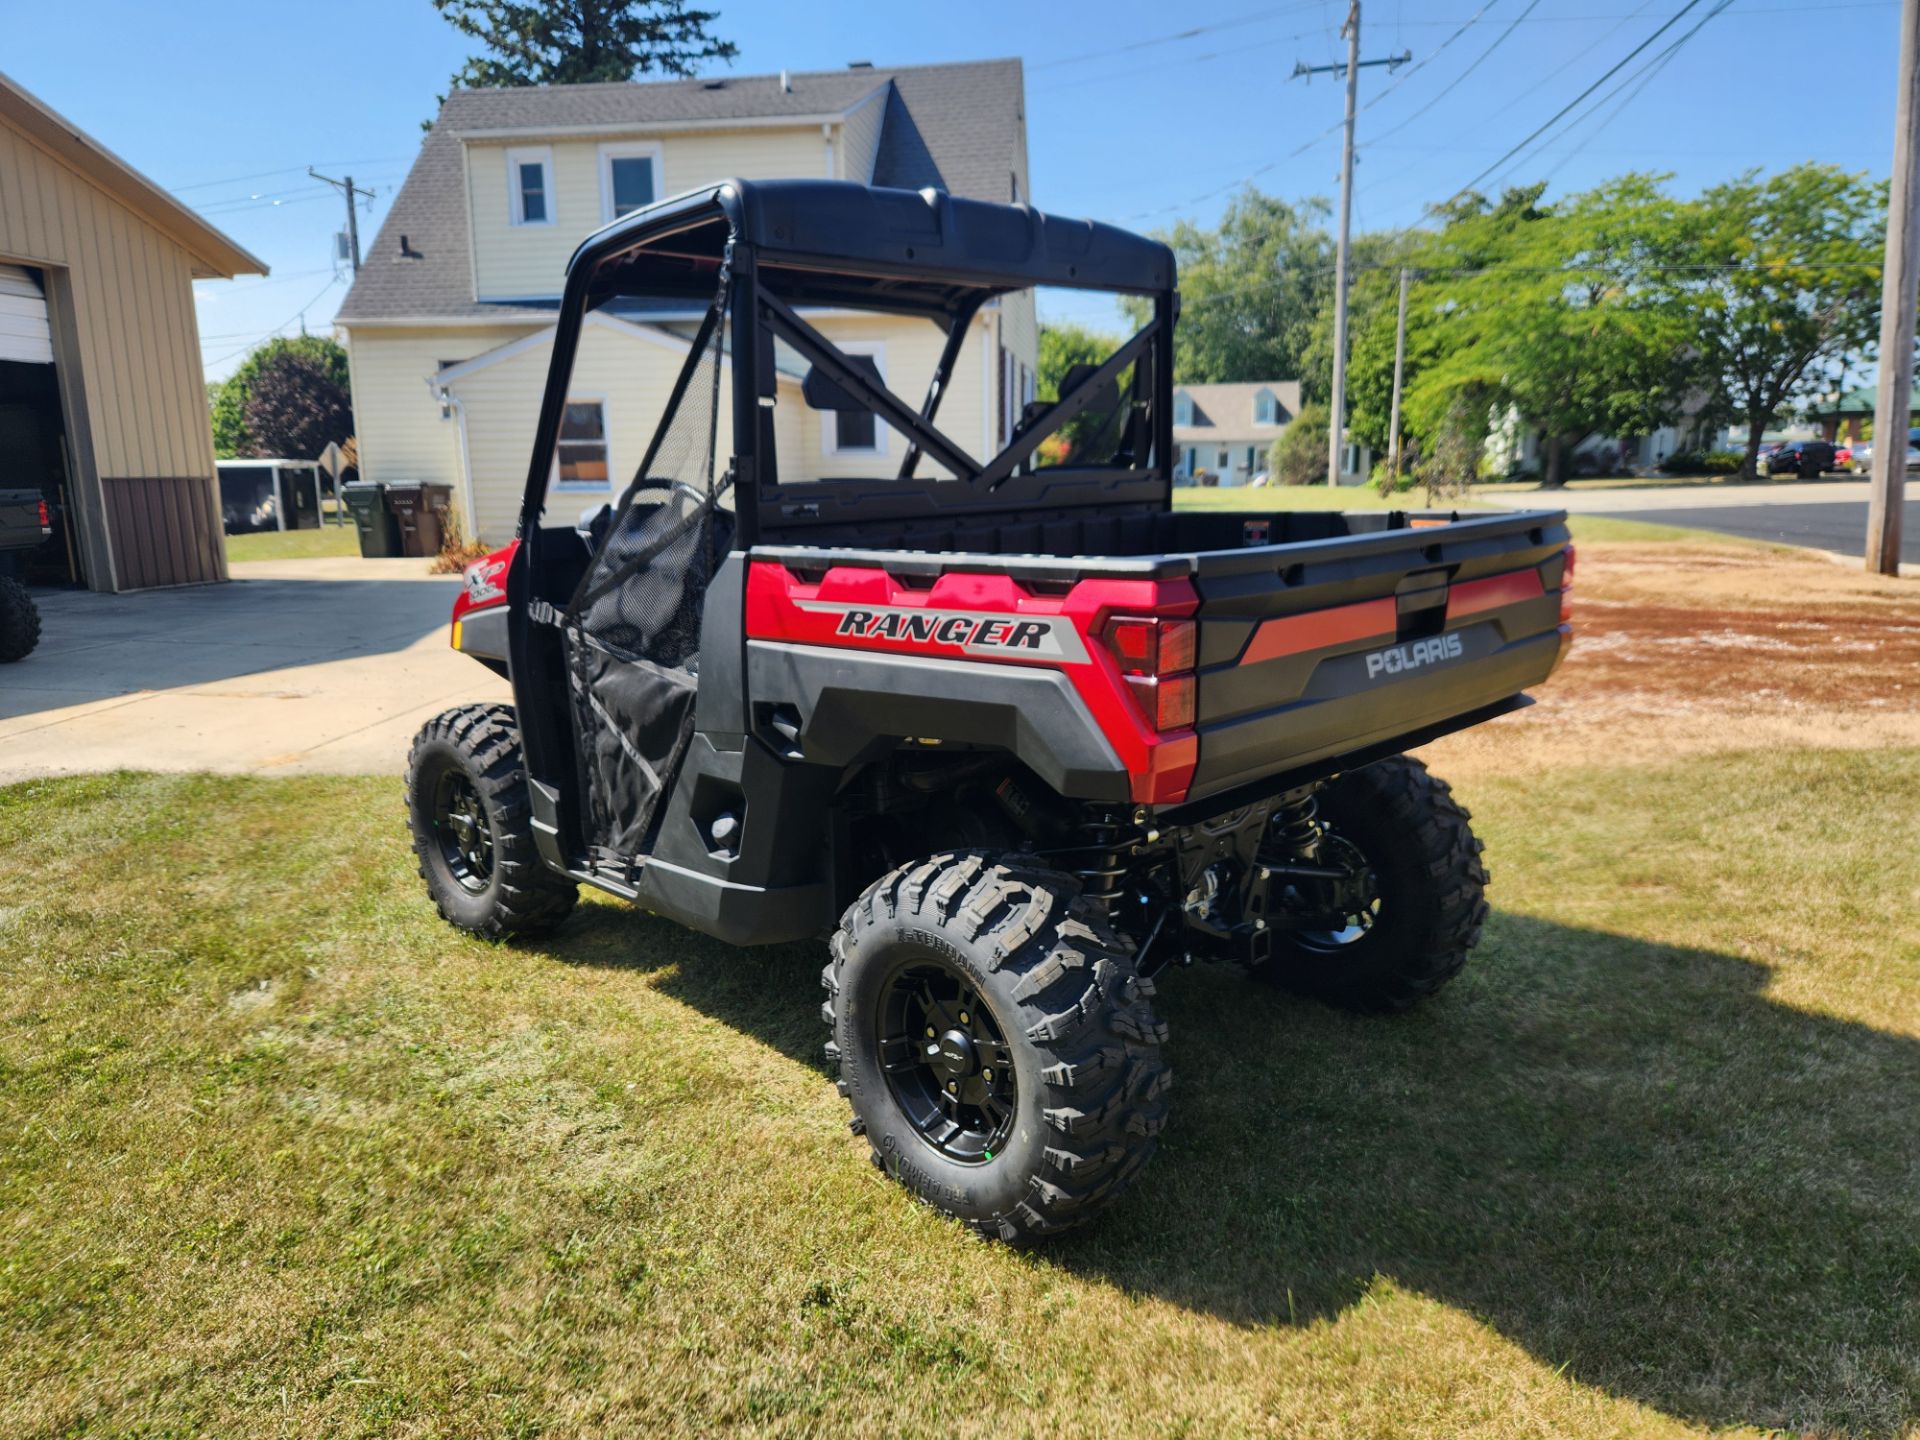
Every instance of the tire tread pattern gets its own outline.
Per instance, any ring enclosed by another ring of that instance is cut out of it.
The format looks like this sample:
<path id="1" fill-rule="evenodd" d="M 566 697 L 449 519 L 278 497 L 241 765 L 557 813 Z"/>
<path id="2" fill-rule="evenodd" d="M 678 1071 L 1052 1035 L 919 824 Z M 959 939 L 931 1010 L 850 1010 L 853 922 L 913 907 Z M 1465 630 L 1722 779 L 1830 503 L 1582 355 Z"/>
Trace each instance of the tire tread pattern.
<path id="1" fill-rule="evenodd" d="M 1153 984 L 1135 973 L 1130 948 L 1112 931 L 1101 908 L 1080 896 L 1075 879 L 1015 857 L 956 851 L 900 867 L 871 884 L 844 914 L 821 979 L 828 996 L 821 1014 L 836 1038 L 827 1045 L 827 1059 L 837 1077 L 843 1052 L 835 1013 L 842 971 L 870 930 L 903 919 L 936 931 L 971 955 L 999 980 L 994 997 L 1016 1009 L 1016 1023 L 1042 1054 L 1043 1117 L 1049 1132 L 1040 1165 L 1027 1179 L 1024 1196 L 1004 1213 L 987 1217 L 957 1216 L 980 1234 L 1016 1245 L 1050 1237 L 1083 1222 L 1117 1198 L 1150 1158 L 1166 1119 L 1170 1073 L 1161 1052 L 1168 1030 L 1152 1011 Z M 854 1116 L 855 1134 L 865 1132 L 861 1116 Z M 939 1198 L 927 1201 L 952 1216 Z M 876 1149 L 875 1164 L 888 1168 Z"/>
<path id="2" fill-rule="evenodd" d="M 41 615 L 30 593 L 20 581 L 9 576 L 0 576 L 0 663 L 10 663 L 25 659 L 37 646 L 41 633 Z"/>
<path id="3" fill-rule="evenodd" d="M 417 867 L 443 920 L 486 938 L 496 940 L 541 935 L 557 927 L 574 909 L 578 896 L 576 883 L 552 872 L 540 857 L 535 844 L 516 715 L 511 704 L 475 704 L 443 712 L 421 728 L 409 753 L 406 793 L 413 797 L 427 748 L 443 741 L 465 759 L 476 788 L 495 822 L 495 872 L 499 882 L 487 914 L 479 924 L 470 924 L 451 913 L 433 864 L 434 839 L 410 804 L 410 822 Z"/>

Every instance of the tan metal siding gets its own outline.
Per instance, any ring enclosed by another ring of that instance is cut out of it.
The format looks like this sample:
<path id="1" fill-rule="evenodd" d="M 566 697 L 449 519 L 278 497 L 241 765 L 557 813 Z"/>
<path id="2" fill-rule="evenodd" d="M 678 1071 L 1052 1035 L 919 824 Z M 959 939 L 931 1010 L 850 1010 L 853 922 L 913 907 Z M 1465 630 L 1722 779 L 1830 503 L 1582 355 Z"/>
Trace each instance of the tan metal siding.
<path id="1" fill-rule="evenodd" d="M 86 404 L 84 423 L 112 537 L 118 588 L 225 578 L 218 511 L 211 501 L 214 461 L 192 297 L 192 260 L 180 246 L 6 124 L 0 123 L 0 257 L 65 270 Z"/>

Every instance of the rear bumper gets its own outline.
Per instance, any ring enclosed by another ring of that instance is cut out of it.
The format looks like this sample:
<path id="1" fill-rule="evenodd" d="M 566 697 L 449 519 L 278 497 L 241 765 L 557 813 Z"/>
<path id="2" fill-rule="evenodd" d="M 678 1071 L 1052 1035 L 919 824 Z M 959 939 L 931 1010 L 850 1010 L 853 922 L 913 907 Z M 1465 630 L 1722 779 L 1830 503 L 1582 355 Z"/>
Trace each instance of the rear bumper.
<path id="1" fill-rule="evenodd" d="M 1508 699 L 1545 680 L 1560 659 L 1563 636 L 1556 627 L 1509 642 L 1500 640 L 1497 625 L 1482 625 L 1463 633 L 1465 654 L 1454 665 L 1397 677 L 1375 687 L 1363 683 L 1365 655 L 1350 654 L 1323 663 L 1300 698 L 1280 707 L 1201 727 L 1199 761 L 1188 797 L 1189 803 L 1321 760 L 1379 746 Z"/>

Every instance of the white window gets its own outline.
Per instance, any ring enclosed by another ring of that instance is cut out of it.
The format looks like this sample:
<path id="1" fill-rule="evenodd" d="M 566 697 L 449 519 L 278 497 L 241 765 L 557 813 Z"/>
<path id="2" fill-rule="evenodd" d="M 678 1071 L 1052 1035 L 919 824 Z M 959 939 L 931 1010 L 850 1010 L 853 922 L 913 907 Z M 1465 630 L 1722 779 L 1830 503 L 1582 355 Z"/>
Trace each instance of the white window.
<path id="1" fill-rule="evenodd" d="M 1191 397 L 1184 393 L 1178 393 L 1175 397 L 1174 407 L 1175 411 L 1175 424 L 1183 426 L 1190 426 L 1194 423 L 1193 416 L 1193 402 Z"/>
<path id="2" fill-rule="evenodd" d="M 511 223 L 515 225 L 549 225 L 554 223 L 553 167 L 551 150 L 546 147 L 509 149 L 506 153 Z"/>
<path id="3" fill-rule="evenodd" d="M 1256 397 L 1256 423 L 1266 425 L 1277 423 L 1277 404 L 1275 396 L 1269 391 L 1262 390 Z"/>
<path id="4" fill-rule="evenodd" d="M 605 402 L 597 397 L 570 397 L 564 408 L 555 457 L 552 489 L 559 491 L 604 491 L 609 487 L 611 472 Z"/>
<path id="5" fill-rule="evenodd" d="M 661 146 L 653 143 L 602 144 L 599 149 L 600 180 L 603 224 L 651 204 L 661 197 Z"/>
<path id="6" fill-rule="evenodd" d="M 827 455 L 886 455 L 888 430 L 871 411 L 841 411 L 827 410 L 821 412 L 823 453 Z M 849 356 L 863 356 L 871 358 L 882 382 L 886 379 L 885 344 L 877 341 L 842 340 L 833 342 L 841 352 Z"/>

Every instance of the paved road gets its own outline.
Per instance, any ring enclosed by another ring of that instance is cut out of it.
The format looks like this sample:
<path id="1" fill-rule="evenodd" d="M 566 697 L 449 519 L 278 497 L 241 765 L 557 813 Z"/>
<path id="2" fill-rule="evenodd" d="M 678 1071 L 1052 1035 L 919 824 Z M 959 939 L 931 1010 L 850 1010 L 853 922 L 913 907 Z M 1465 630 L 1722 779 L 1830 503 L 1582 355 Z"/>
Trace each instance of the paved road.
<path id="1" fill-rule="evenodd" d="M 1539 503 L 1557 505 L 1575 513 L 1605 514 L 1621 518 L 1705 529 L 1744 537 L 1810 547 L 1858 557 L 1864 555 L 1868 486 L 1865 481 L 1833 480 L 1734 485 L 1574 489 L 1553 498 L 1543 494 Z M 1910 482 L 1903 531 L 1903 562 L 1920 564 L 1920 483 Z"/>
<path id="2" fill-rule="evenodd" d="M 448 619 L 458 580 L 426 577 L 423 561 L 343 559 L 234 563 L 232 584 L 119 596 L 37 589 L 45 624 L 41 644 L 29 658 L 0 672 L 0 784 L 47 774 L 127 768 L 265 773 L 398 773 L 416 727 L 438 710 L 469 701 L 506 698 L 505 683 L 447 646 Z"/>
<path id="3" fill-rule="evenodd" d="M 1856 557 L 1864 556 L 1868 504 L 1865 500 L 1791 504 L 1758 503 L 1741 506 L 1722 506 L 1611 512 L 1625 518 L 1706 529 L 1745 537 L 1817 548 Z M 1902 562 L 1920 564 L 1920 499 L 1906 503 L 1902 540 Z"/>

